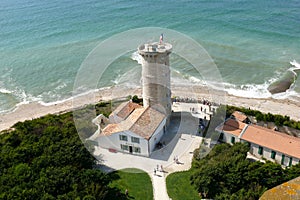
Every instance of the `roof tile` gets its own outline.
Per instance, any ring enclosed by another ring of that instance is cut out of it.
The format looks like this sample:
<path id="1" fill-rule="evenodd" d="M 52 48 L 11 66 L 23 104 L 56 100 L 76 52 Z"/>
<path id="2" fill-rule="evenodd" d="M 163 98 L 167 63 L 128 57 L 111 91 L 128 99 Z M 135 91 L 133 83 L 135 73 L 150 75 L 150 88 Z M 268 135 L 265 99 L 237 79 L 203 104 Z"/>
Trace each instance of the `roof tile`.
<path id="1" fill-rule="evenodd" d="M 222 126 L 218 127 L 217 128 L 218 131 L 223 131 L 227 133 L 229 133 L 236 136 L 239 136 L 242 131 L 246 125 L 246 124 L 236 120 L 232 119 L 228 119 Z"/>
<path id="2" fill-rule="evenodd" d="M 300 160 L 300 138 L 295 137 L 279 132 L 256 125 L 249 125 L 242 137 L 242 139 L 259 145 L 288 155 L 294 157 L 299 158 Z"/>
<path id="3" fill-rule="evenodd" d="M 123 131 L 128 130 L 146 139 L 150 139 L 152 135 L 164 119 L 165 119 L 165 115 L 156 110 L 151 107 L 146 108 L 134 103 L 130 102 L 126 104 L 122 104 L 117 108 L 115 112 L 118 116 L 123 117 L 124 120 L 117 124 L 110 124 L 105 127 L 102 132 L 102 135 L 105 136 L 111 135 L 115 133 Z"/>

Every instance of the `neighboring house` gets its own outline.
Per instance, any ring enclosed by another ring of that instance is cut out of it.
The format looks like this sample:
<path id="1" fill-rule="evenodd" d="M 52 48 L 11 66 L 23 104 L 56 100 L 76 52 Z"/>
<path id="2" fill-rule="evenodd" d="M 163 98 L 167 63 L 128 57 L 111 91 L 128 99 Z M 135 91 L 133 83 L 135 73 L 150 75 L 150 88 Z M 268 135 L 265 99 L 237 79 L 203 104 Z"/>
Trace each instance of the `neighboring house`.
<path id="1" fill-rule="evenodd" d="M 125 102 L 118 107 L 109 117 L 111 123 L 107 125 L 104 129 L 100 131 L 96 139 L 100 147 L 108 149 L 112 151 L 117 151 L 129 153 L 139 155 L 145 156 L 149 156 L 154 150 L 157 144 L 160 140 L 166 130 L 166 116 L 160 112 L 151 107 L 147 107 L 145 108 L 135 103 L 131 102 Z"/>
<path id="2" fill-rule="evenodd" d="M 220 133 L 220 137 L 219 140 L 223 142 L 234 144 L 236 142 L 241 142 L 240 137 L 239 137 L 248 125 L 234 119 L 229 118 L 229 119 L 224 122 L 225 123 L 220 125 L 215 129 Z"/>
<path id="3" fill-rule="evenodd" d="M 248 117 L 248 116 L 243 113 L 238 111 L 234 111 L 231 116 L 231 118 L 236 119 L 238 121 L 249 124 L 250 123 L 251 123 L 249 118 Z"/>
<path id="4" fill-rule="evenodd" d="M 269 129 L 256 125 L 249 125 L 247 129 L 242 136 L 242 140 L 249 142 L 251 146 L 250 154 L 251 153 L 258 157 L 263 157 L 270 161 L 274 161 L 284 166 L 290 166 L 299 163 L 300 157 L 300 138 L 295 137 L 279 132 Z"/>
<path id="5" fill-rule="evenodd" d="M 299 163 L 300 159 L 300 138 L 295 137 L 282 133 L 269 129 L 256 125 L 251 124 L 247 124 L 237 120 L 229 118 L 223 124 L 219 125 L 216 129 L 220 134 L 220 141 L 232 144 L 236 142 L 247 142 L 250 147 L 250 153 L 258 157 L 264 158 L 271 161 L 276 162 L 284 166 L 290 166 Z"/>

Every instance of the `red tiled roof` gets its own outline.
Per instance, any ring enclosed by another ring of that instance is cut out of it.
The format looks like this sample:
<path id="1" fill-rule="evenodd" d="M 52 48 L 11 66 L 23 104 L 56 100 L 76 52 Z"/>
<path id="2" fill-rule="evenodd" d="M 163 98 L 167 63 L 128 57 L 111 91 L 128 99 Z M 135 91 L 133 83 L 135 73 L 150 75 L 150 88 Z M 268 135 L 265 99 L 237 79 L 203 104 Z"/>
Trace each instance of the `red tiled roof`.
<path id="1" fill-rule="evenodd" d="M 118 116 L 123 119 L 125 119 L 137 108 L 143 107 L 138 104 L 130 101 L 122 103 L 120 106 L 119 105 L 116 109 L 112 114 L 114 114 Z"/>
<path id="2" fill-rule="evenodd" d="M 118 124 L 108 124 L 103 130 L 101 133 L 103 136 L 108 136 L 112 134 L 112 133 L 116 133 L 122 131 L 122 128 L 118 126 L 120 125 Z"/>
<path id="3" fill-rule="evenodd" d="M 236 120 L 232 119 L 228 119 L 222 126 L 218 127 L 217 128 L 218 131 L 222 131 L 228 133 L 229 133 L 238 137 L 246 125 L 246 124 Z"/>
<path id="4" fill-rule="evenodd" d="M 137 104 L 136 105 L 132 105 L 136 103 L 131 103 L 131 105 L 126 105 L 122 104 L 121 108 L 117 108 L 117 113 L 123 113 L 121 114 L 124 118 L 125 114 L 124 113 L 128 114 L 125 118 L 124 120 L 117 124 L 110 124 L 105 127 L 102 132 L 102 135 L 105 136 L 111 135 L 115 133 L 123 131 L 128 130 L 146 139 L 150 139 L 152 135 L 161 123 L 165 118 L 165 115 L 154 109 L 150 107 L 145 108 Z M 134 107 L 133 109 L 131 108 Z"/>
<path id="5" fill-rule="evenodd" d="M 243 121 L 247 119 L 247 117 L 244 113 L 237 111 L 236 111 L 232 113 L 232 116 L 234 116 L 236 120 L 243 122 Z"/>
<path id="6" fill-rule="evenodd" d="M 130 129 L 132 132 L 137 134 L 146 139 L 150 139 L 152 135 L 164 119 L 165 117 L 165 115 L 161 113 L 150 107 L 149 107 L 145 109 L 145 110 L 139 117 L 137 120 Z"/>
<path id="7" fill-rule="evenodd" d="M 256 125 L 249 125 L 242 136 L 242 139 L 259 145 L 282 153 L 300 159 L 300 138 L 295 137 L 282 133 L 278 132 Z"/>

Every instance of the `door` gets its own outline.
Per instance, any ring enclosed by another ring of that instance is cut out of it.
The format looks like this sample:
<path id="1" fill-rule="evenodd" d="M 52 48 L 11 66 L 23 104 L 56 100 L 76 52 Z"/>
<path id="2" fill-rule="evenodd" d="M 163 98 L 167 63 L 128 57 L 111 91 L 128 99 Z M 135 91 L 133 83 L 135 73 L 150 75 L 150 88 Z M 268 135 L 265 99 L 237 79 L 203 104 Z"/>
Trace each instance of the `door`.
<path id="1" fill-rule="evenodd" d="M 129 146 L 129 152 L 132 153 L 133 151 L 133 147 L 131 146 Z"/>

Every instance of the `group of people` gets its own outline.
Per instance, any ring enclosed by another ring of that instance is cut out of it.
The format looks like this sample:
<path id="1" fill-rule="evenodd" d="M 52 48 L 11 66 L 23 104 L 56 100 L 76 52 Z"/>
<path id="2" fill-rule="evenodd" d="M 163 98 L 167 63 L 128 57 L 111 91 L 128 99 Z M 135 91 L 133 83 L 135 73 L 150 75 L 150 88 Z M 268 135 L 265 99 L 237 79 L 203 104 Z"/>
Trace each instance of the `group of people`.
<path id="1" fill-rule="evenodd" d="M 199 113 L 199 110 L 198 112 L 197 108 L 191 107 L 190 110 L 190 112 L 195 113 Z M 202 112 L 206 113 L 206 108 L 203 108 L 201 105 L 200 110 L 201 113 Z M 210 107 L 209 105 L 209 109 L 210 111 Z"/>
<path id="2" fill-rule="evenodd" d="M 178 157 L 179 156 L 174 156 L 173 161 L 174 159 L 174 163 L 179 164 L 180 163 Z"/>
<path id="3" fill-rule="evenodd" d="M 204 99 L 205 98 L 199 100 L 198 98 L 198 100 L 193 98 L 185 97 L 187 98 L 181 97 L 175 97 L 171 99 L 173 100 L 171 101 L 175 102 L 179 102 L 192 103 L 197 103 L 210 106 L 214 105 L 215 104 L 209 101 L 210 100 Z"/>
<path id="4" fill-rule="evenodd" d="M 193 103 L 198 103 L 198 101 L 196 99 L 192 98 L 185 98 L 179 97 L 175 97 L 171 100 L 173 100 L 173 102 L 178 102 Z"/>
<path id="5" fill-rule="evenodd" d="M 163 172 L 164 172 L 163 167 L 162 165 L 159 166 L 158 164 L 156 168 L 154 168 L 154 174 L 155 176 L 158 171 Z"/>
<path id="6" fill-rule="evenodd" d="M 201 103 L 204 105 L 212 106 L 211 105 L 213 104 L 211 102 L 205 99 L 203 99 L 202 102 L 198 102 Z"/>

